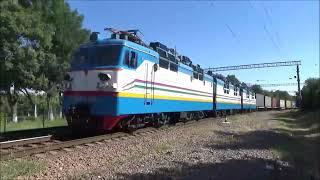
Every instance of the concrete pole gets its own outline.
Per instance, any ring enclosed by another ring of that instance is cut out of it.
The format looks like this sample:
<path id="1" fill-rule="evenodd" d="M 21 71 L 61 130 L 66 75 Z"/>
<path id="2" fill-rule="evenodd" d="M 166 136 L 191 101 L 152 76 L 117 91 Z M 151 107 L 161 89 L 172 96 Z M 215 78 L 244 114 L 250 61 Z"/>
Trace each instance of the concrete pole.
<path id="1" fill-rule="evenodd" d="M 298 90 L 298 106 L 300 107 L 301 102 L 302 98 L 301 90 L 300 85 L 300 76 L 299 65 L 295 66 L 297 67 L 297 71 L 295 72 L 297 72 L 297 76 Z"/>
<path id="2" fill-rule="evenodd" d="M 38 93 L 36 91 L 34 101 L 34 118 L 37 118 L 37 99 L 38 101 L 37 97 Z"/>
<path id="3" fill-rule="evenodd" d="M 34 108 L 34 118 L 37 118 L 37 105 L 35 103 Z"/>

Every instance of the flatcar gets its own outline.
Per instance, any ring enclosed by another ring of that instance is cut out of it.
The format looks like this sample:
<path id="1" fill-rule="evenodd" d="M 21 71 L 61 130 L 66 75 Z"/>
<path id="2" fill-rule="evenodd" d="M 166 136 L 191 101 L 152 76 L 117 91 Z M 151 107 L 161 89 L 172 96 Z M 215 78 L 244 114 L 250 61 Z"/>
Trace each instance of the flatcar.
<path id="1" fill-rule="evenodd" d="M 115 129 L 134 129 L 150 125 L 155 126 L 160 126 L 164 124 L 203 118 L 207 116 L 221 114 L 244 111 L 250 111 L 256 109 L 255 94 L 248 89 L 230 84 L 223 78 L 210 72 L 206 72 L 198 65 L 194 65 L 188 57 L 179 54 L 173 49 L 166 46 L 159 42 L 153 42 L 147 45 L 138 37 L 135 30 L 121 31 L 109 29 L 112 33 L 111 38 L 99 40 L 96 34 L 92 34 L 88 43 L 83 44 L 74 52 L 71 62 L 71 68 L 64 78 L 63 111 L 67 119 L 68 125 L 74 129 L 90 129 L 108 131 Z"/>

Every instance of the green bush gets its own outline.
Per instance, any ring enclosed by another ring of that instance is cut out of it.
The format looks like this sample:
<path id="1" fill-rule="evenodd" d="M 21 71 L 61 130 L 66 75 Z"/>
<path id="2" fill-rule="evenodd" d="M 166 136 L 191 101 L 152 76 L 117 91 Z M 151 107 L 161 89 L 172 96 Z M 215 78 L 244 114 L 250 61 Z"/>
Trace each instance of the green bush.
<path id="1" fill-rule="evenodd" d="M 305 81 L 305 85 L 302 89 L 302 100 L 301 104 L 303 109 L 319 109 L 320 107 L 320 79 L 318 78 L 310 78 Z"/>

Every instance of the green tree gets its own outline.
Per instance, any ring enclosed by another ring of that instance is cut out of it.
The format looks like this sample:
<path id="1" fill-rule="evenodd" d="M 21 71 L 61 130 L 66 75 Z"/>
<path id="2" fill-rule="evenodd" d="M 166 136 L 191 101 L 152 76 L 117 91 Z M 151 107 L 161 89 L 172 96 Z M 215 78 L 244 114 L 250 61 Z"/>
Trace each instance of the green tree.
<path id="1" fill-rule="evenodd" d="M 251 90 L 255 93 L 263 94 L 263 90 L 260 85 L 252 85 L 251 88 Z"/>
<path id="2" fill-rule="evenodd" d="M 46 80 L 41 77 L 37 76 L 37 73 L 43 60 L 47 57 L 53 57 L 55 56 L 48 51 L 52 45 L 51 41 L 52 41 L 51 37 L 53 33 L 51 26 L 42 21 L 41 13 L 30 7 L 26 1 L 0 1 L 0 25 L 1 23 L 0 32 L 0 54 L 1 58 L 0 69 L 1 74 L 0 81 L 1 90 L 5 92 L 11 108 L 12 120 L 17 121 L 17 104 L 19 96 L 18 91 L 28 93 L 27 89 L 31 89 L 35 88 L 35 84 L 40 84 Z"/>
<path id="3" fill-rule="evenodd" d="M 53 96 L 57 96 L 59 89 L 62 85 L 63 78 L 69 66 L 72 52 L 76 48 L 82 43 L 88 40 L 90 32 L 82 27 L 83 16 L 79 15 L 77 11 L 72 11 L 67 3 L 64 2 L 64 0 L 44 0 L 38 1 L 33 5 L 41 11 L 46 22 L 50 23 L 54 28 L 54 33 L 52 37 L 52 41 L 53 45 L 50 51 L 56 57 L 53 61 L 52 59 L 44 61 L 44 63 L 40 65 L 40 75 L 48 78 L 48 81 L 42 89 L 46 92 L 47 96 L 48 115 L 51 120 L 53 117 L 53 108 L 51 105 L 51 100 Z"/>
<path id="4" fill-rule="evenodd" d="M 311 109 L 320 108 L 320 79 L 310 78 L 305 81 L 305 85 L 302 89 L 302 104 L 301 104 L 304 109 Z"/>
<path id="5" fill-rule="evenodd" d="M 11 1 L 0 1 L 0 8 L 1 12 L 0 17 L 0 56 L 1 60 L 0 67 L 1 76 L 0 81 L 0 89 L 6 93 L 8 101 L 11 107 L 13 116 L 16 116 L 16 106 L 19 96 L 19 91 L 24 92 L 32 103 L 34 103 L 28 90 L 42 90 L 46 92 L 47 96 L 47 104 L 51 110 L 50 103 L 50 98 L 58 92 L 57 86 L 61 87 L 62 79 L 69 64 L 69 60 L 73 49 L 83 42 L 88 39 L 89 31 L 82 28 L 83 17 L 78 14 L 77 11 L 72 11 L 67 4 L 62 0 L 13 0 Z"/>
<path id="6" fill-rule="evenodd" d="M 236 77 L 235 75 L 228 75 L 226 78 L 228 82 L 229 82 L 234 85 L 240 85 L 241 83 Z"/>
<path id="7" fill-rule="evenodd" d="M 282 91 L 278 90 L 273 92 L 272 93 L 271 95 L 275 97 L 279 97 L 280 99 L 289 100 L 293 100 L 294 98 L 286 91 Z"/>

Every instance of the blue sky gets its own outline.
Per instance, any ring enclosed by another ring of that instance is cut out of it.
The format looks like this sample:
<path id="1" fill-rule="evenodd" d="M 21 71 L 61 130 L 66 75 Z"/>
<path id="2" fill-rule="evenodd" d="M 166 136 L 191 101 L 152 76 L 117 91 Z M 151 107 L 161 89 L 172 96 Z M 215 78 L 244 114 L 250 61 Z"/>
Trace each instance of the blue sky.
<path id="1" fill-rule="evenodd" d="M 104 37 L 108 35 L 102 30 L 106 27 L 111 27 L 119 29 L 141 29 L 145 42 L 159 41 L 170 47 L 176 47 L 178 52 L 191 58 L 194 63 L 200 64 L 203 68 L 257 63 L 298 60 L 302 60 L 301 75 L 302 81 L 310 77 L 319 77 L 319 1 L 238 1 L 177 1 L 173 2 L 163 1 L 98 1 L 68 0 L 72 9 L 77 9 L 79 13 L 84 15 L 84 21 L 83 26 L 93 31 L 101 32 L 100 36 Z M 294 66 L 273 68 L 220 72 L 225 75 L 234 74 L 242 81 L 250 83 L 295 83 L 295 79 L 288 79 L 296 75 Z M 298 87 L 274 87 L 265 89 L 273 90 L 277 89 L 293 91 Z"/>

